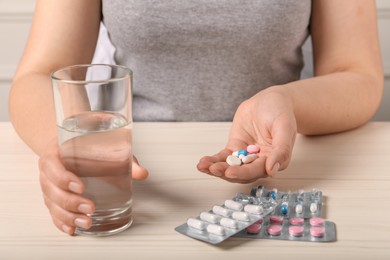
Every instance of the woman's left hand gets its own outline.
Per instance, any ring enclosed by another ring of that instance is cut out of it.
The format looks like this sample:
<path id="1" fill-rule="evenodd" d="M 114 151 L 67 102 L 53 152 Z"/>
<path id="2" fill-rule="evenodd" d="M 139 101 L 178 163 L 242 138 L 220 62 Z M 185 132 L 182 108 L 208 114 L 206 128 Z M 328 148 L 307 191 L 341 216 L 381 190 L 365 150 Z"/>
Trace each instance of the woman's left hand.
<path id="1" fill-rule="evenodd" d="M 277 172 L 286 168 L 290 161 L 297 131 L 297 126 L 293 108 L 292 100 L 287 92 L 283 92 L 283 86 L 268 89 L 260 92 L 240 105 L 235 114 L 226 147 L 213 156 L 206 156 L 200 159 L 197 167 L 200 171 L 226 180 L 231 182 L 244 183 L 250 183 L 267 176 L 274 176 Z M 246 149 L 251 143 L 260 147 L 260 152 L 257 154 L 258 158 L 253 162 L 239 166 L 229 166 L 226 160 L 227 156 L 236 151 Z"/>

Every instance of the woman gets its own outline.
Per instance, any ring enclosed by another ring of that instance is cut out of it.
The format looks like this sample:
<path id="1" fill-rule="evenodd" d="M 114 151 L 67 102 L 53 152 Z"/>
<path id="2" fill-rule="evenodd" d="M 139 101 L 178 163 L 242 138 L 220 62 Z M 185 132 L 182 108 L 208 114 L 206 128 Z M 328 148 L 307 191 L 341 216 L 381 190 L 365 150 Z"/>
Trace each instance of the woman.
<path id="1" fill-rule="evenodd" d="M 226 147 L 214 155 L 202 157 L 197 167 L 200 171 L 233 182 L 243 183 L 274 175 L 288 166 L 296 134 L 316 135 L 346 131 L 366 123 L 376 111 L 382 96 L 383 76 L 377 32 L 375 2 L 366 0 L 339 1 L 335 0 L 291 1 L 228 1 L 224 0 L 206 1 L 149 1 L 38 0 L 31 30 L 24 54 L 16 73 L 10 95 L 10 115 L 15 128 L 24 141 L 39 155 L 40 181 L 45 201 L 55 225 L 65 233 L 73 234 L 76 226 L 87 228 L 92 224 L 86 214 L 94 211 L 94 203 L 81 196 L 85 185 L 74 174 L 65 170 L 59 158 L 49 73 L 63 66 L 92 62 L 101 19 L 107 27 L 111 40 L 116 48 L 115 61 L 134 70 L 134 120 L 139 121 L 233 121 Z M 232 151 L 244 148 L 249 144 L 258 144 L 261 148 L 259 158 L 244 167 L 229 167 L 225 160 Z M 313 46 L 314 77 L 299 81 L 299 73 L 302 66 L 301 46 L 310 32 Z M 149 172 L 135 161 L 132 174 L 134 179 L 145 179 Z"/>

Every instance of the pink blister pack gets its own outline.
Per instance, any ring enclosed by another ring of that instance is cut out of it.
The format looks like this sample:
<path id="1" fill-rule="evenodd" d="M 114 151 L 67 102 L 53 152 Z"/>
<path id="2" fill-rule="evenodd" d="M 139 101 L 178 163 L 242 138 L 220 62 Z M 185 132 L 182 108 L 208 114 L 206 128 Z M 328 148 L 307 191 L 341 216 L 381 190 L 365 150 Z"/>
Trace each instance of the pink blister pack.
<path id="1" fill-rule="evenodd" d="M 201 212 L 199 215 L 188 218 L 187 222 L 175 228 L 176 231 L 184 235 L 212 244 L 217 244 L 222 242 L 232 236 L 257 239 L 264 239 L 287 240 L 318 242 L 328 242 L 336 240 L 336 225 L 332 222 L 321 218 L 322 212 L 322 192 L 315 189 L 308 192 L 301 190 L 295 193 L 279 191 L 275 189 L 270 190 L 266 189 L 262 186 L 258 186 L 251 189 L 250 195 L 242 194 L 238 194 L 234 198 L 226 200 L 223 205 L 215 205 L 210 210 Z"/>

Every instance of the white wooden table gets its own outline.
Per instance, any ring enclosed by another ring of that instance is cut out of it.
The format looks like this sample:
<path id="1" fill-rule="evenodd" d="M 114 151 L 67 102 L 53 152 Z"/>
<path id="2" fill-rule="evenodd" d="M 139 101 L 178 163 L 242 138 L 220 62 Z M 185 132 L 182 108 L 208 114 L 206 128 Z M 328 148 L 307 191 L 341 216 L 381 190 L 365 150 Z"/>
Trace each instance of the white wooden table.
<path id="1" fill-rule="evenodd" d="M 135 221 L 130 229 L 116 236 L 97 238 L 77 236 L 71 237 L 57 230 L 51 222 L 50 216 L 43 202 L 38 180 L 37 158 L 15 133 L 10 123 L 0 123 L 0 259 L 8 260 L 15 259 L 152 259 L 268 259 L 283 260 L 302 259 L 390 259 L 390 123 L 371 123 L 358 129 L 341 134 L 318 137 L 298 136 L 290 167 L 276 177 L 264 179 L 256 183 L 280 190 L 320 189 L 325 197 L 325 218 L 336 222 L 338 242 L 318 243 L 231 238 L 216 247 L 190 238 L 173 231 L 175 227 L 185 222 L 187 218 L 218 204 L 240 192 L 248 193 L 253 185 L 234 184 L 197 172 L 196 165 L 202 155 L 211 155 L 224 146 L 230 123 L 136 123 L 134 127 L 134 150 L 141 163 L 151 171 L 148 181 L 134 183 Z"/>

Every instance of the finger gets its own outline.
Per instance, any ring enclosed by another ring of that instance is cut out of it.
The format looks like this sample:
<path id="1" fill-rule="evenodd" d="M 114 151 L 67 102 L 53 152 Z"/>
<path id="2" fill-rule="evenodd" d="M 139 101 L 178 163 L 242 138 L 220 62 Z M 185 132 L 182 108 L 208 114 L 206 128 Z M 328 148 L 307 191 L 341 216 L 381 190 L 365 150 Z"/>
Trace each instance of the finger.
<path id="1" fill-rule="evenodd" d="M 266 171 L 268 175 L 273 176 L 280 170 L 285 169 L 288 165 L 291 159 L 292 151 L 294 144 L 296 135 L 296 131 L 291 127 L 286 127 L 280 126 L 282 127 L 275 127 L 272 133 L 272 137 L 273 139 L 272 144 L 272 148 L 268 156 L 266 163 Z"/>
<path id="2" fill-rule="evenodd" d="M 224 168 L 224 164 L 220 164 L 221 162 L 225 162 L 227 157 L 232 153 L 231 150 L 227 149 L 223 149 L 218 153 L 212 156 L 206 156 L 202 157 L 197 165 L 198 170 L 205 173 L 214 175 L 218 176 L 222 176 L 225 170 Z M 215 170 L 210 169 L 212 166 Z"/>
<path id="3" fill-rule="evenodd" d="M 227 167 L 224 176 L 230 180 L 235 180 L 241 182 L 252 182 L 259 179 L 259 178 L 263 178 L 266 177 L 266 172 L 265 168 L 266 158 L 265 156 L 260 156 L 252 162 L 247 164 L 242 164 L 241 166 L 237 166 Z"/>
<path id="4" fill-rule="evenodd" d="M 147 169 L 141 166 L 139 163 L 138 159 L 134 156 L 133 155 L 132 168 L 132 178 L 136 180 L 143 180 L 147 178 L 149 174 Z"/>
<path id="5" fill-rule="evenodd" d="M 78 178 L 75 174 L 71 172 L 66 170 L 61 161 L 57 153 L 43 156 L 39 160 L 39 166 L 41 173 L 47 177 L 54 185 L 60 187 L 61 189 L 71 191 L 80 194 L 82 194 L 85 188 L 83 183 L 80 178 Z"/>
<path id="6" fill-rule="evenodd" d="M 74 228 L 78 227 L 86 229 L 89 229 L 92 225 L 92 220 L 88 217 L 86 215 L 73 213 L 65 210 L 56 204 L 47 197 L 45 196 L 44 198 L 46 206 L 48 207 L 52 218 L 53 223 L 61 230 L 67 233 L 71 232 L 69 233 L 73 234 L 74 232 Z M 63 226 L 65 225 L 66 227 Z M 65 228 L 66 230 L 63 229 Z"/>
<path id="7" fill-rule="evenodd" d="M 86 214 L 90 214 L 95 211 L 95 207 L 94 202 L 78 194 L 71 192 L 63 190 L 55 185 L 48 179 L 47 180 L 46 175 L 42 174 L 41 173 L 40 178 L 41 188 L 45 197 L 49 199 L 55 204 L 67 211 L 78 213 Z"/>

